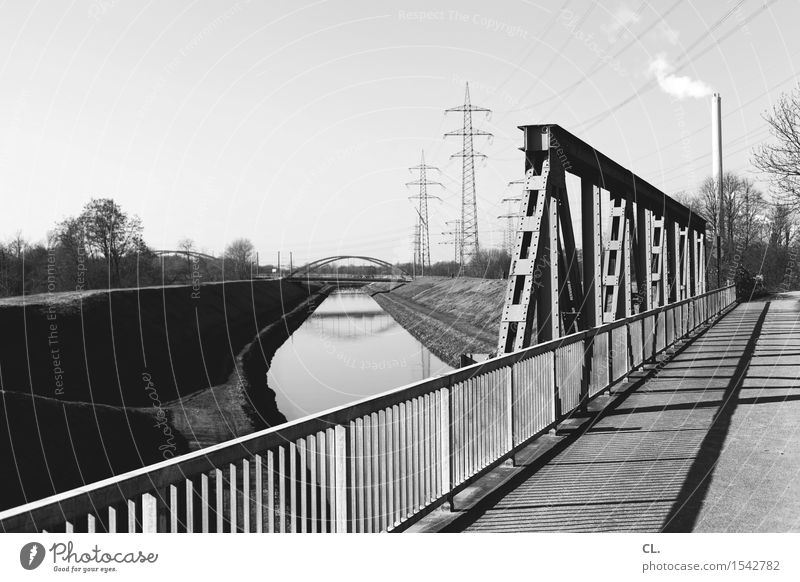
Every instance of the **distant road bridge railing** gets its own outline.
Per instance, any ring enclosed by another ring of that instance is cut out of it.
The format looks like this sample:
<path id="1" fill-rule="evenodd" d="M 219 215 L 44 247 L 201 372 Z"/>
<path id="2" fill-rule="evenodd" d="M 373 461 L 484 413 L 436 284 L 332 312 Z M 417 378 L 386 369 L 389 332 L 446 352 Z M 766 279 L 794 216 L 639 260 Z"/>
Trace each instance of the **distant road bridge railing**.
<path id="1" fill-rule="evenodd" d="M 330 281 L 356 283 L 381 282 L 407 282 L 414 278 L 402 269 L 386 261 L 372 257 L 352 255 L 339 255 L 316 260 L 291 271 L 287 277 L 289 279 L 320 281 Z M 331 272 L 325 272 L 324 267 L 336 262 L 349 259 L 362 261 L 370 263 L 384 270 L 388 270 L 388 273 L 375 273 L 367 274 Z"/>
<path id="2" fill-rule="evenodd" d="M 439 505 L 568 416 L 572 411 L 735 303 L 735 287 L 729 286 L 515 352 L 309 417 L 249 435 L 0 513 L 1 531 L 220 532 L 367 532 L 399 530 L 430 508 Z"/>
<path id="3" fill-rule="evenodd" d="M 153 254 L 160 256 L 181 256 L 211 260 L 222 260 L 209 254 L 190 250 L 179 250 L 152 250 Z"/>

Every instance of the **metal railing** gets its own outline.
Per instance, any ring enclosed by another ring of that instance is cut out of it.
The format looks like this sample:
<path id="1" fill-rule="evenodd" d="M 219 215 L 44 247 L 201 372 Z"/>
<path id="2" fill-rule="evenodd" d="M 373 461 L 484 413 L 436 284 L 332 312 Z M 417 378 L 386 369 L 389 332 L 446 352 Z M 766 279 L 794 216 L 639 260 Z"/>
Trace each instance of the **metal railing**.
<path id="1" fill-rule="evenodd" d="M 0 513 L 0 529 L 5 531 L 212 532 L 372 532 L 396 529 L 424 509 L 441 503 L 565 418 L 579 406 L 736 302 L 733 285 L 676 303 L 477 364 L 325 412 L 204 449 Z"/>

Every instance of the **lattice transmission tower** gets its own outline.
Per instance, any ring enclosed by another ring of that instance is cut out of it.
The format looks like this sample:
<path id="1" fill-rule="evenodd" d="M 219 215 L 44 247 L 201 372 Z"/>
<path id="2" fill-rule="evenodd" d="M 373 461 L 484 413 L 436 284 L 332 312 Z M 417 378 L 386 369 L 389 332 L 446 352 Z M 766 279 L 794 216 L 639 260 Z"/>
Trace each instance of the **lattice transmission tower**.
<path id="1" fill-rule="evenodd" d="M 504 248 L 509 254 L 513 253 L 519 228 L 520 215 L 519 212 L 519 207 L 522 197 L 518 196 L 515 197 L 505 197 L 500 201 L 507 205 L 505 214 L 499 215 L 498 219 L 505 219 L 506 223 L 504 237 Z M 525 180 L 517 180 L 508 182 L 508 186 L 521 185 L 524 191 Z"/>
<path id="2" fill-rule="evenodd" d="M 463 112 L 463 124 L 461 130 L 452 131 L 445 134 L 445 138 L 458 136 L 462 137 L 463 145 L 462 150 L 451 155 L 451 158 L 462 157 L 462 187 L 460 260 L 462 267 L 474 256 L 479 252 L 478 218 L 476 197 L 474 160 L 477 156 L 485 159 L 485 155 L 473 150 L 473 136 L 493 137 L 491 133 L 473 128 L 472 114 L 476 112 L 484 113 L 488 116 L 491 112 L 489 109 L 472 105 L 470 101 L 469 87 L 467 82 L 466 87 L 464 104 L 453 108 L 447 109 L 444 113 Z"/>
<path id="3" fill-rule="evenodd" d="M 423 149 L 420 164 L 409 168 L 410 172 L 419 171 L 418 179 L 407 183 L 406 186 L 419 186 L 419 193 L 408 198 L 413 199 L 418 199 L 418 206 L 416 210 L 418 215 L 418 224 L 415 233 L 415 263 L 420 264 L 420 274 L 424 275 L 426 269 L 430 269 L 431 264 L 430 253 L 429 219 L 428 208 L 428 199 L 441 200 L 436 196 L 430 195 L 427 190 L 428 186 L 443 186 L 440 182 L 428 180 L 428 170 L 439 171 L 439 168 L 425 164 L 424 151 Z"/>
<path id="4" fill-rule="evenodd" d="M 420 252 L 420 224 L 418 220 L 414 225 L 413 244 L 414 245 L 412 263 L 412 276 L 415 277 L 417 276 L 417 266 L 419 262 Z"/>
<path id="5" fill-rule="evenodd" d="M 453 230 L 442 232 L 442 235 L 453 237 L 449 240 L 443 241 L 439 243 L 447 245 L 453 244 L 454 249 L 454 261 L 461 266 L 463 266 L 459 259 L 462 255 L 461 246 L 462 239 L 461 224 L 461 220 L 455 220 L 444 223 L 448 226 L 452 227 Z"/>

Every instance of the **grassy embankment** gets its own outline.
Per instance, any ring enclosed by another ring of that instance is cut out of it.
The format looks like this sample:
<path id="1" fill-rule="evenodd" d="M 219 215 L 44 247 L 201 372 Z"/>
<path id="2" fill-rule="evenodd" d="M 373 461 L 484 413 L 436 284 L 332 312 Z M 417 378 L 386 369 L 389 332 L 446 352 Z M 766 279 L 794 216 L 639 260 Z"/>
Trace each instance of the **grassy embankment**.
<path id="1" fill-rule="evenodd" d="M 424 277 L 405 284 L 372 283 L 365 290 L 399 323 L 438 357 L 452 366 L 458 366 L 461 353 L 489 353 L 496 349 L 500 319 L 507 281 L 503 280 L 468 278 Z"/>

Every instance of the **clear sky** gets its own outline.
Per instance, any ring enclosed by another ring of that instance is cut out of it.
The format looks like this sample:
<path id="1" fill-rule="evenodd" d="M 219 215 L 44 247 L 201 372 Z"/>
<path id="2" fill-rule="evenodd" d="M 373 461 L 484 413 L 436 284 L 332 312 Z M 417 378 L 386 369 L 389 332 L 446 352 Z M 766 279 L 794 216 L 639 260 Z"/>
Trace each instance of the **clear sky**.
<path id="1" fill-rule="evenodd" d="M 390 260 L 410 260 L 415 213 L 405 184 L 424 147 L 428 163 L 441 167 L 442 201 L 430 204 L 433 260 L 451 257 L 452 249 L 441 244 L 445 221 L 459 216 L 461 160 L 449 158 L 461 145 L 441 135 L 460 126 L 459 116 L 444 116 L 443 109 L 462 103 L 465 80 L 470 82 L 473 103 L 493 109 L 492 118 L 475 117 L 476 126 L 496 134 L 494 141 L 476 140 L 476 148 L 489 157 L 476 167 L 481 243 L 501 245 L 503 198 L 519 193 L 506 183 L 522 176 L 521 124 L 556 122 L 669 193 L 691 189 L 710 172 L 710 91 L 723 94 L 725 169 L 751 173 L 750 150 L 767 136 L 762 114 L 780 94 L 798 83 L 800 5 L 797 0 L 656 1 L 431 1 L 301 0 L 153 2 L 127 0 L 25 1 L 0 2 L 0 240 L 21 232 L 32 241 L 41 240 L 57 220 L 77 213 L 90 197 L 110 196 L 144 220 L 146 241 L 154 248 L 174 248 L 181 237 L 193 238 L 199 248 L 218 254 L 233 237 L 249 236 L 265 261 L 278 250 L 294 252 L 296 262 L 341 253 L 367 254 Z"/>

